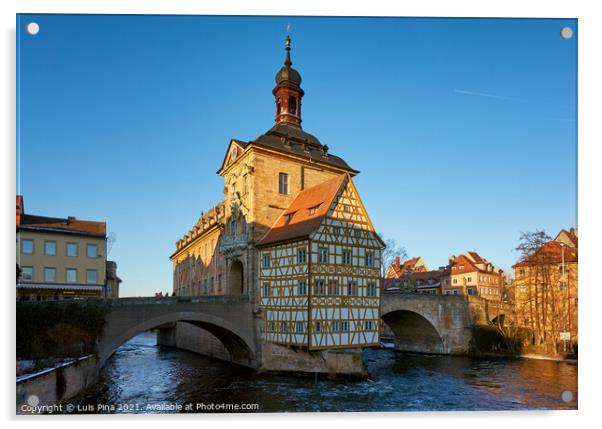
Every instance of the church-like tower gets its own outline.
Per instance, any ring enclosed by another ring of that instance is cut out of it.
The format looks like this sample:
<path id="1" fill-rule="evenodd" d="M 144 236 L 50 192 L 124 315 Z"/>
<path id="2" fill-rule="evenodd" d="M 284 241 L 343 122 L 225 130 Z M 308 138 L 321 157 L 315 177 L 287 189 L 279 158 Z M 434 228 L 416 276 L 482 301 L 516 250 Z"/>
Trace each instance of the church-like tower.
<path id="1" fill-rule="evenodd" d="M 291 39 L 287 34 L 286 41 L 286 58 L 283 66 L 278 72 L 275 78 L 276 86 L 272 91 L 276 99 L 276 123 L 285 123 L 295 125 L 300 127 L 301 121 L 301 102 L 304 92 L 301 88 L 301 76 L 298 71 L 292 68 L 292 63 L 290 55 L 291 47 Z"/>

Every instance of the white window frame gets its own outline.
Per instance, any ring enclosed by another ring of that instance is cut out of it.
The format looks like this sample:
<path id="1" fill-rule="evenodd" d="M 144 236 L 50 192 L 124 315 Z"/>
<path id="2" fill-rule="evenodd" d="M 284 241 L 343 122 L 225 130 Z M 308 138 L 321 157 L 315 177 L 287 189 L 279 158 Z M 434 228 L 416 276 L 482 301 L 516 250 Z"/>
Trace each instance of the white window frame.
<path id="1" fill-rule="evenodd" d="M 44 267 L 44 273 L 43 271 L 44 278 L 44 282 L 47 283 L 56 283 L 56 267 Z M 47 276 L 47 272 L 52 272 L 54 273 L 53 278 L 52 280 L 49 280 Z"/>
<path id="2" fill-rule="evenodd" d="M 67 257 L 77 257 L 79 252 L 79 248 L 78 243 L 74 242 L 67 242 L 65 248 L 65 253 Z M 69 251 L 70 246 L 74 246 L 75 250 L 75 254 L 70 256 Z"/>
<path id="3" fill-rule="evenodd" d="M 98 257 L 98 245 L 93 243 L 87 243 L 86 248 L 86 257 L 90 259 L 94 259 Z M 95 254 L 94 256 L 90 256 L 90 249 L 93 248 L 95 249 Z"/>
<path id="4" fill-rule="evenodd" d="M 30 255 L 34 254 L 35 249 L 34 246 L 34 240 L 32 239 L 22 239 L 21 242 L 21 253 L 24 254 Z M 24 245 L 26 242 L 31 243 L 31 252 L 25 252 L 24 249 Z"/>
<path id="5" fill-rule="evenodd" d="M 57 244 L 56 240 L 45 240 L 44 243 L 44 255 L 47 256 L 56 256 L 57 254 Z M 49 253 L 48 250 L 47 246 L 54 244 L 54 253 Z"/>
<path id="6" fill-rule="evenodd" d="M 66 283 L 77 283 L 77 269 L 75 268 L 66 268 L 65 275 L 65 279 Z M 75 272 L 75 279 L 72 281 L 69 280 L 69 273 L 71 272 Z"/>
<path id="7" fill-rule="evenodd" d="M 283 195 L 287 195 L 289 194 L 288 189 L 288 175 L 287 173 L 279 172 L 278 179 L 278 190 L 279 194 Z"/>
<path id="8" fill-rule="evenodd" d="M 25 266 L 21 267 L 21 280 L 28 281 L 33 281 L 34 279 L 34 270 L 33 266 Z M 31 273 L 30 278 L 25 278 L 24 275 L 26 270 L 31 270 Z"/>
<path id="9" fill-rule="evenodd" d="M 87 269 L 86 272 L 86 284 L 98 284 L 98 271 L 95 269 Z M 92 273 L 94 273 L 95 277 L 95 281 L 90 281 L 89 275 Z"/>
<path id="10" fill-rule="evenodd" d="M 328 248 L 326 247 L 319 247 L 318 250 L 318 263 L 327 264 L 328 262 Z"/>
<path id="11" fill-rule="evenodd" d="M 307 262 L 307 258 L 306 249 L 304 248 L 300 248 L 297 252 L 297 263 L 300 264 L 304 264 Z"/>

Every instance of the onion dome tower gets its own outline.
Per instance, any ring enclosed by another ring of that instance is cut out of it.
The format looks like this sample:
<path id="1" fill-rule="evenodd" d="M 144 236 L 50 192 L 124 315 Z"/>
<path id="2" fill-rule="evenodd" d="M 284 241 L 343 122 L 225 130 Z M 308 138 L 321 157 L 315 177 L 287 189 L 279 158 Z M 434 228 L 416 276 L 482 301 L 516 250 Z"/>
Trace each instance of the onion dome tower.
<path id="1" fill-rule="evenodd" d="M 275 77 L 276 85 L 272 92 L 276 100 L 276 122 L 290 124 L 300 127 L 301 121 L 301 102 L 304 92 L 300 87 L 301 81 L 301 76 L 298 71 L 292 68 L 292 62 L 290 57 L 291 43 L 290 35 L 287 35 L 285 44 L 286 54 L 284 65 L 278 72 Z"/>

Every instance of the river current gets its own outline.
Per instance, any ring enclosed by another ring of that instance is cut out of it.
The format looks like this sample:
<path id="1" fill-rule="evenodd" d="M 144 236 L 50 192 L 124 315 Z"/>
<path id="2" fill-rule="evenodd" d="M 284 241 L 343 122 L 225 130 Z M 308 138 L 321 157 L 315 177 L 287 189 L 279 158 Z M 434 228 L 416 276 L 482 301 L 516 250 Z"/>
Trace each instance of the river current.
<path id="1" fill-rule="evenodd" d="M 258 375 L 249 370 L 185 351 L 157 346 L 155 334 L 146 333 L 136 337 L 118 349 L 103 369 L 98 384 L 69 402 L 75 406 L 75 412 L 114 413 L 197 412 L 306 412 L 480 410 L 577 409 L 577 365 L 572 363 L 527 359 L 481 359 L 462 357 L 409 354 L 386 350 L 365 350 L 364 358 L 370 373 L 370 380 L 329 379 L 325 377 L 268 375 Z"/>

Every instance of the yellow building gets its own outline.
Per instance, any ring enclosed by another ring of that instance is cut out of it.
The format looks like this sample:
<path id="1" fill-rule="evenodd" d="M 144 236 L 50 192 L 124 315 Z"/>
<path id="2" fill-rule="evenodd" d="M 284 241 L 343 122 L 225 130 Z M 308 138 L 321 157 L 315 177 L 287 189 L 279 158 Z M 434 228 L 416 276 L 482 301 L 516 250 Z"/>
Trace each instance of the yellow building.
<path id="1" fill-rule="evenodd" d="M 553 345 L 557 351 L 568 351 L 571 345 L 577 342 L 578 336 L 578 235 L 577 230 L 571 228 L 569 231 L 563 230 L 551 241 L 546 243 L 531 255 L 523 259 L 513 266 L 515 275 L 515 299 L 519 325 L 531 329 L 534 333 L 538 342 Z"/>
<path id="2" fill-rule="evenodd" d="M 176 251 L 172 254 L 175 294 L 181 296 L 212 294 L 217 295 L 246 295 L 257 305 L 264 318 L 265 338 L 271 342 L 316 348 L 353 347 L 377 343 L 380 282 L 378 271 L 383 244 L 376 234 L 351 178 L 358 173 L 342 159 L 330 153 L 328 147 L 301 128 L 301 102 L 304 92 L 301 88 L 301 75 L 290 65 L 290 40 L 287 36 L 285 64 L 276 75 L 276 86 L 273 91 L 276 104 L 275 125 L 264 134 L 250 141 L 231 140 L 218 173 L 224 178 L 224 199 L 207 213 L 202 215 L 192 229 L 176 243 Z"/>
<path id="3" fill-rule="evenodd" d="M 55 218 L 25 214 L 22 196 L 17 196 L 16 217 L 17 247 L 16 245 L 17 263 L 21 271 L 16 286 L 18 299 L 33 300 L 86 298 L 100 298 L 105 296 L 106 264 L 106 222 L 84 221 L 70 216 L 66 218 Z"/>

